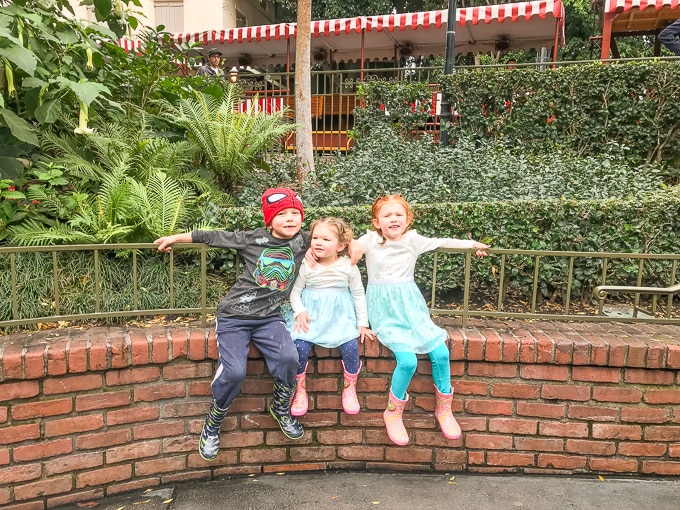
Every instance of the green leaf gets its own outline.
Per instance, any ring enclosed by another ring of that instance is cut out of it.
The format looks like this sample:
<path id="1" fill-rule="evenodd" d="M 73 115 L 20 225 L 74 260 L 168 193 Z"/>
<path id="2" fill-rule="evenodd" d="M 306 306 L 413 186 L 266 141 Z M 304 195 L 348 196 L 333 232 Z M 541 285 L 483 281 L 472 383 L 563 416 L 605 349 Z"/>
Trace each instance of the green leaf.
<path id="1" fill-rule="evenodd" d="M 112 7 L 112 2 L 109 0 L 94 0 L 95 13 L 98 21 L 105 20 L 110 16 Z"/>
<path id="2" fill-rule="evenodd" d="M 102 93 L 110 94 L 109 88 L 102 84 L 88 81 L 84 82 L 75 82 L 60 75 L 57 79 L 57 81 L 62 88 L 66 87 L 72 90 L 76 95 L 80 101 L 89 106 L 93 100 L 97 98 Z"/>
<path id="3" fill-rule="evenodd" d="M 41 88 L 47 85 L 47 82 L 39 78 L 35 77 L 28 77 L 23 79 L 22 83 L 22 87 L 26 89 L 35 88 Z"/>
<path id="4" fill-rule="evenodd" d="M 32 77 L 35 72 L 37 65 L 37 59 L 34 53 L 20 45 L 15 45 L 7 48 L 0 48 L 0 55 L 5 57 Z"/>
<path id="5" fill-rule="evenodd" d="M 23 164 L 15 158 L 0 156 L 0 162 L 1 176 L 5 178 L 16 179 L 24 169 Z"/>
<path id="6" fill-rule="evenodd" d="M 34 146 L 38 146 L 39 144 L 37 132 L 28 122 L 21 118 L 11 111 L 6 109 L 0 109 L 0 117 L 2 117 L 5 126 L 9 128 L 13 136 L 18 139 Z"/>
<path id="7" fill-rule="evenodd" d="M 55 100 L 51 100 L 45 102 L 35 110 L 35 116 L 38 121 L 43 124 L 50 124 L 56 121 L 59 117 L 61 113 L 62 109 L 61 105 L 61 101 Z"/>

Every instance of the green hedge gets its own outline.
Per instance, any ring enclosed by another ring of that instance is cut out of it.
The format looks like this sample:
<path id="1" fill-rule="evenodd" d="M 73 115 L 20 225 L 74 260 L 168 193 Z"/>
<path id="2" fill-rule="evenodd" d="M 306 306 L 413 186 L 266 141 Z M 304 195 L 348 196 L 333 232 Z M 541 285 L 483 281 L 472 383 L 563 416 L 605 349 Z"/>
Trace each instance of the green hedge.
<path id="1" fill-rule="evenodd" d="M 443 91 L 448 94 L 457 114 L 450 131 L 453 140 L 462 135 L 496 139 L 508 139 L 533 149 L 549 150 L 552 145 L 563 146 L 581 154 L 597 154 L 610 150 L 615 145 L 626 145 L 635 159 L 648 162 L 657 161 L 676 162 L 680 156 L 680 66 L 677 62 L 645 61 L 645 62 L 575 65 L 545 70 L 532 69 L 510 70 L 468 70 L 441 77 L 440 83 Z"/>

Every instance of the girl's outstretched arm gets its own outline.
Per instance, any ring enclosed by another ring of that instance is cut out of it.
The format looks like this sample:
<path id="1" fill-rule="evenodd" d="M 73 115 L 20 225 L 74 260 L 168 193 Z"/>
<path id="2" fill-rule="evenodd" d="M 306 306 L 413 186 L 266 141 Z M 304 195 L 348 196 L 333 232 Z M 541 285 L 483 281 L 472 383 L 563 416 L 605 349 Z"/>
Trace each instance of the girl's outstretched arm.
<path id="1" fill-rule="evenodd" d="M 192 232 L 187 233 L 177 234 L 175 235 L 162 237 L 155 240 L 154 239 L 154 243 L 158 245 L 158 251 L 168 252 L 171 251 L 171 248 L 174 243 L 192 243 Z"/>
<path id="2" fill-rule="evenodd" d="M 349 243 L 348 250 L 351 262 L 352 265 L 356 265 L 357 262 L 363 257 L 364 253 L 363 249 L 362 249 L 360 244 L 357 240 L 354 239 Z"/>
<path id="3" fill-rule="evenodd" d="M 491 247 L 489 245 L 475 241 L 472 244 L 472 248 L 478 250 L 475 252 L 475 256 L 479 257 L 483 257 L 488 255 L 488 251 Z"/>

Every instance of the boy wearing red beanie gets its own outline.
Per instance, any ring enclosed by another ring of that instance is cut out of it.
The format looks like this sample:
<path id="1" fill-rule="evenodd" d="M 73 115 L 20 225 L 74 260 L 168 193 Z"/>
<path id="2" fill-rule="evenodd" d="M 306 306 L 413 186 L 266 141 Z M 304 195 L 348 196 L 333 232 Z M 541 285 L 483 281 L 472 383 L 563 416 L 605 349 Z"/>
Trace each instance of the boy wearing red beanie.
<path id="1" fill-rule="evenodd" d="M 300 439 L 305 431 L 294 416 L 289 413 L 295 389 L 298 360 L 297 350 L 281 316 L 280 307 L 288 298 L 301 262 L 309 245 L 308 236 L 300 232 L 304 214 L 303 205 L 298 194 L 288 188 L 270 188 L 261 196 L 265 228 L 239 232 L 196 230 L 192 232 L 155 239 L 159 251 L 170 251 L 173 243 L 204 243 L 214 247 L 238 250 L 245 263 L 245 269 L 217 307 L 216 332 L 219 355 L 217 371 L 211 384 L 213 398 L 199 441 L 199 453 L 204 460 L 215 460 L 219 451 L 219 429 L 230 405 L 239 393 L 246 374 L 246 364 L 251 340 L 264 357 L 269 371 L 275 380 L 273 400 L 269 410 L 284 434 L 291 439 Z"/>

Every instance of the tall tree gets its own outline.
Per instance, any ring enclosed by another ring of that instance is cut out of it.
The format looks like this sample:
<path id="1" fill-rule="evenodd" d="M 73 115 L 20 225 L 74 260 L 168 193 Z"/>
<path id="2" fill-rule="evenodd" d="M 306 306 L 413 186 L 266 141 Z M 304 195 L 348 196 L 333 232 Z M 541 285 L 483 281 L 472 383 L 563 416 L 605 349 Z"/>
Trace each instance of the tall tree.
<path id="1" fill-rule="evenodd" d="M 298 0 L 297 11 L 296 59 L 295 66 L 295 118 L 298 125 L 295 137 L 297 174 L 300 187 L 304 188 L 306 178 L 314 169 L 312 136 L 311 101 L 311 73 L 310 56 L 311 34 L 311 0 Z"/>

